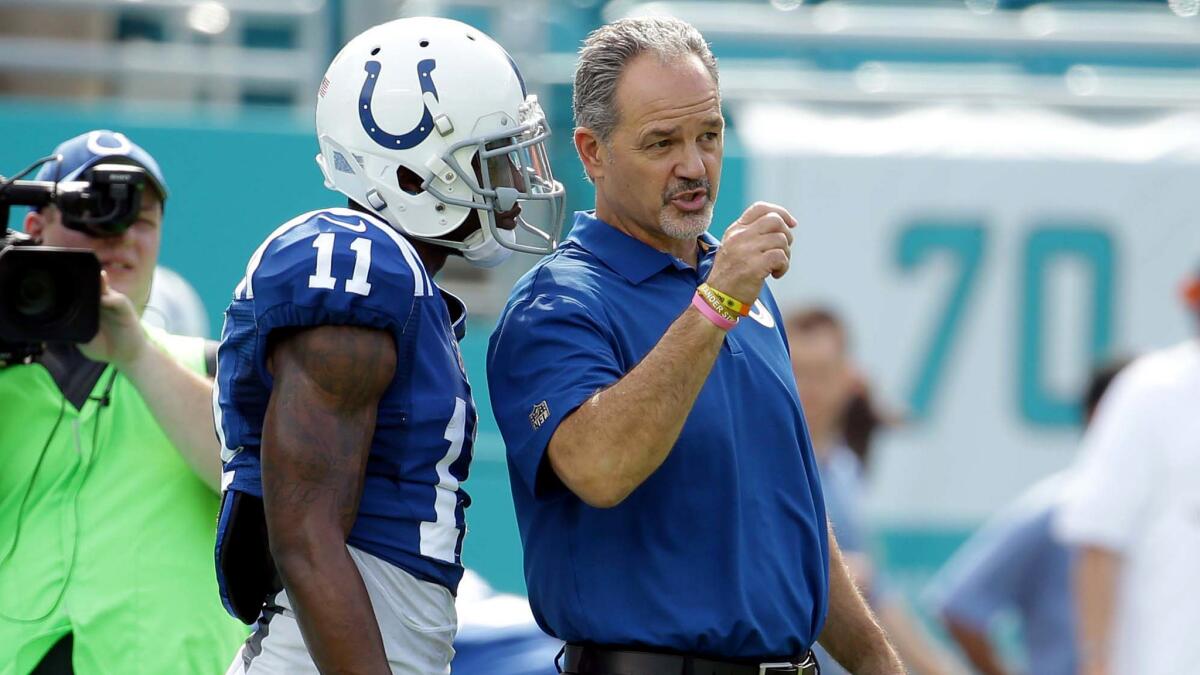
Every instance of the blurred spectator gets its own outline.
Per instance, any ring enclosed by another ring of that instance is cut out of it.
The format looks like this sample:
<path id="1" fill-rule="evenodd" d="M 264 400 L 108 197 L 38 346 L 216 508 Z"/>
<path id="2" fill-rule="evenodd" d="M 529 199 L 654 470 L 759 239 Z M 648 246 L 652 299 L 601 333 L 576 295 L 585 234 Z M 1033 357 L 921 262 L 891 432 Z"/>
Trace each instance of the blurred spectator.
<path id="1" fill-rule="evenodd" d="M 947 630 L 976 669 L 985 675 L 1006 675 L 1017 672 L 1045 675 L 1077 675 L 1078 659 L 1074 643 L 1075 627 L 1069 580 L 1070 551 L 1055 540 L 1051 525 L 1066 484 L 1066 472 L 1059 472 L 1037 483 L 974 534 L 955 554 L 931 582 L 928 598 Z M 1000 617 L 1009 611 L 1017 615 L 1025 666 L 1019 669 L 1005 663 L 990 634 Z M 1083 403 L 1085 425 L 1089 423 L 1104 391 L 1127 361 L 1121 360 L 1096 369 L 1085 392 Z"/>
<path id="2" fill-rule="evenodd" d="M 878 408 L 872 398 L 865 381 L 859 380 L 842 416 L 842 433 L 844 444 L 855 456 L 860 466 L 868 466 L 870 458 L 871 444 L 875 434 L 880 428 L 900 422 L 892 416 L 884 413 Z"/>
<path id="3" fill-rule="evenodd" d="M 137 218 L 123 233 L 107 236 L 66 228 L 57 207 L 49 206 L 26 214 L 25 230 L 48 245 L 93 249 L 104 268 L 99 334 L 87 345 L 52 344 L 32 363 L 0 368 L 0 573 L 0 672 L 15 675 L 30 673 L 219 673 L 246 631 L 221 608 L 211 559 L 218 502 L 219 462 L 210 412 L 212 384 L 204 375 L 215 345 L 151 328 L 138 321 L 147 303 L 159 250 L 166 185 L 155 159 L 120 133 L 99 130 L 70 139 L 56 149 L 63 161 L 46 164 L 37 177 L 42 180 L 82 180 L 96 163 L 128 162 L 146 169 L 149 179 Z"/>
<path id="4" fill-rule="evenodd" d="M 889 420 L 872 402 L 868 386 L 850 360 L 845 327 L 833 311 L 820 307 L 801 310 L 790 315 L 786 324 L 794 373 L 819 469 L 828 518 L 843 549 L 845 560 L 860 587 L 877 613 L 879 620 L 907 665 L 916 673 L 926 675 L 961 672 L 961 666 L 931 640 L 900 595 L 888 589 L 881 573 L 871 559 L 868 528 L 861 512 L 863 472 L 875 431 Z M 818 651 L 824 675 L 844 673 L 834 660 Z"/>
<path id="5" fill-rule="evenodd" d="M 1074 581 L 1081 673 L 1088 675 L 1183 675 L 1197 672 L 1200 662 L 1200 644 L 1195 635 L 1200 616 L 1200 440 L 1200 341 L 1193 339 L 1137 359 L 1116 378 L 1086 434 L 1077 467 L 1056 524 L 1060 537 L 1075 548 Z M 1200 277 L 1196 275 L 1184 296 L 1199 319 Z"/>
<path id="6" fill-rule="evenodd" d="M 160 265 L 155 269 L 149 299 L 142 316 L 143 323 L 150 325 L 175 335 L 208 338 L 210 334 L 207 312 L 199 295 L 188 281 L 172 269 Z"/>

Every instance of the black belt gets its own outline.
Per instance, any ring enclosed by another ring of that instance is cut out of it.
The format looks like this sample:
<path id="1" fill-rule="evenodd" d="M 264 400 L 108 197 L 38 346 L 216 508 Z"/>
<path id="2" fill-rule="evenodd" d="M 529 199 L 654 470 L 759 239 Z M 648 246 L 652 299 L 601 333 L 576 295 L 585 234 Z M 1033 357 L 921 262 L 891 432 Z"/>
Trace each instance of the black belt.
<path id="1" fill-rule="evenodd" d="M 579 644 L 566 644 L 562 653 L 563 668 L 560 672 L 582 675 L 820 675 L 819 666 L 811 652 L 801 661 L 797 663 L 790 659 L 757 663 L 731 662 L 686 655 L 628 650 Z"/>

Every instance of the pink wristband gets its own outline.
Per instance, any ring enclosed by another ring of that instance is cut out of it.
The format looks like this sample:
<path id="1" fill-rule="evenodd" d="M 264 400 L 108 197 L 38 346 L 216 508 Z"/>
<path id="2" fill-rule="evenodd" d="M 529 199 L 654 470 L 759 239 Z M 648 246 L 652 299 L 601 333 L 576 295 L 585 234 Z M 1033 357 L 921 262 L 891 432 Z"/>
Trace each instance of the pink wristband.
<path id="1" fill-rule="evenodd" d="M 736 321 L 731 321 L 723 317 L 718 313 L 697 293 L 692 297 L 692 305 L 699 310 L 700 313 L 717 327 L 723 330 L 728 330 L 732 328 L 736 325 Z"/>

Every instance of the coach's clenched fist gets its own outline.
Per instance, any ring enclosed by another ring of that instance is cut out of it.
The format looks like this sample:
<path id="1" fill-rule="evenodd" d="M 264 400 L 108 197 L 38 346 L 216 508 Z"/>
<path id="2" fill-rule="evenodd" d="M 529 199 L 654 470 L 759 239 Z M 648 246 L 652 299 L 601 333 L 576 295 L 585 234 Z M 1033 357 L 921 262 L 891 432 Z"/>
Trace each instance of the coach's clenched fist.
<path id="1" fill-rule="evenodd" d="M 755 202 L 727 229 L 707 281 L 709 285 L 744 303 L 756 301 L 767 275 L 780 279 L 787 271 L 790 264 L 790 247 L 793 240 L 792 230 L 798 222 L 784 207 L 764 202 Z"/>

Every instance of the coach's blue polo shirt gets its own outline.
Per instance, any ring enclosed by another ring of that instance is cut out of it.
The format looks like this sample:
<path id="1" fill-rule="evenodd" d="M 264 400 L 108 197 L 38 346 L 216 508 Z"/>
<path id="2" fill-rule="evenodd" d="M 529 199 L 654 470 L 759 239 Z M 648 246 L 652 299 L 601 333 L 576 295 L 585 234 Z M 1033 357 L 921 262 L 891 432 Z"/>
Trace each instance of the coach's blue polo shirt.
<path id="1" fill-rule="evenodd" d="M 704 234 L 698 269 L 627 236 L 588 213 L 578 213 L 571 237 L 520 280 L 512 294 L 489 345 L 488 372 L 492 405 L 506 443 L 531 605 L 541 628 L 566 641 L 645 647 L 740 660 L 804 654 L 819 632 L 826 613 L 828 562 L 826 521 L 817 470 L 795 386 L 777 306 L 766 288 L 752 314 L 731 330 L 672 451 L 660 468 L 614 509 L 596 509 L 585 504 L 558 481 L 544 456 L 548 442 L 560 422 L 594 393 L 614 383 L 641 361 L 688 305 L 696 287 L 710 271 L 718 242 Z"/>

